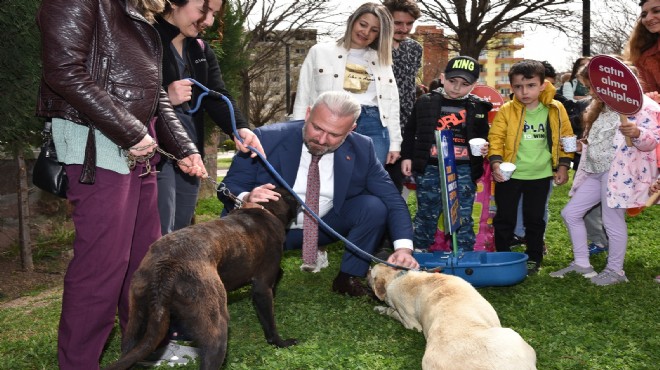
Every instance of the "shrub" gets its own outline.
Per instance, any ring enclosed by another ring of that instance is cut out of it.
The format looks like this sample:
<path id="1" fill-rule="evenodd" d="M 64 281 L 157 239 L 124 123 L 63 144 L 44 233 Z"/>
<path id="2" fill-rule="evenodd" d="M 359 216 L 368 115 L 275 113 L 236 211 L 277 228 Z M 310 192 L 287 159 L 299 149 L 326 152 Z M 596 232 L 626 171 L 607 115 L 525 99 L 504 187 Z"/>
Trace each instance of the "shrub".
<path id="1" fill-rule="evenodd" d="M 236 149 L 236 145 L 234 141 L 229 139 L 227 140 L 225 140 L 222 144 L 222 148 L 223 148 L 228 151 L 235 151 Z"/>

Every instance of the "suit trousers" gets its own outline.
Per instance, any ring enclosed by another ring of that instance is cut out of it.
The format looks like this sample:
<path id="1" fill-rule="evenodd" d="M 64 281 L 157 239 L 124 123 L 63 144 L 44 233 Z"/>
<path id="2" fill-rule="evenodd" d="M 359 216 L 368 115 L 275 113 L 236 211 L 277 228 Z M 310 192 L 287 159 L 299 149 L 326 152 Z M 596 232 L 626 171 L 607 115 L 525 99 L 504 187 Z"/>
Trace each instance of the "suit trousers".
<path id="1" fill-rule="evenodd" d="M 380 242 L 386 228 L 387 206 L 376 196 L 364 194 L 346 200 L 338 213 L 334 208 L 321 218 L 330 227 L 365 252 L 372 254 Z M 347 274 L 360 277 L 366 276 L 371 260 L 354 252 L 347 246 L 342 258 L 340 270 Z M 287 233 L 284 249 L 289 250 L 302 248 L 302 229 L 291 229 Z M 319 245 L 323 246 L 339 240 L 339 239 L 319 225 Z"/>
<path id="2" fill-rule="evenodd" d="M 73 207 L 72 218 L 77 232 L 73 244 L 74 256 L 69 265 L 64 280 L 64 289 L 58 337 L 58 357 L 60 369 L 98 369 L 100 357 L 108 337 L 114 326 L 116 313 L 118 309 L 122 329 L 127 325 L 130 279 L 153 242 L 160 237 L 160 226 L 157 204 L 157 182 L 155 173 L 139 178 L 144 169 L 141 165 L 126 175 L 96 167 L 96 179 L 93 185 L 82 184 L 77 181 L 82 169 L 82 165 L 67 165 L 66 170 L 70 180 L 67 195 Z"/>

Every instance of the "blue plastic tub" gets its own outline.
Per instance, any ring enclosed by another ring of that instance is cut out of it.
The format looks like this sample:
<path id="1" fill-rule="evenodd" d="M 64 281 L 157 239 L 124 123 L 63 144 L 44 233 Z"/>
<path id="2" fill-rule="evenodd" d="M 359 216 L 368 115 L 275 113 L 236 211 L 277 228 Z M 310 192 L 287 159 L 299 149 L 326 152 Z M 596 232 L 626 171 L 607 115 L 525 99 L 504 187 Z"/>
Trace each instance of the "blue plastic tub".
<path id="1" fill-rule="evenodd" d="M 456 256 L 449 252 L 415 252 L 414 255 L 421 267 L 429 269 L 440 267 L 443 273 L 458 276 L 467 281 L 475 287 L 496 286 L 509 286 L 517 284 L 524 280 L 527 275 L 527 268 L 526 263 L 528 259 L 527 254 L 516 252 L 490 252 L 480 251 L 478 252 L 466 252 L 460 253 Z"/>

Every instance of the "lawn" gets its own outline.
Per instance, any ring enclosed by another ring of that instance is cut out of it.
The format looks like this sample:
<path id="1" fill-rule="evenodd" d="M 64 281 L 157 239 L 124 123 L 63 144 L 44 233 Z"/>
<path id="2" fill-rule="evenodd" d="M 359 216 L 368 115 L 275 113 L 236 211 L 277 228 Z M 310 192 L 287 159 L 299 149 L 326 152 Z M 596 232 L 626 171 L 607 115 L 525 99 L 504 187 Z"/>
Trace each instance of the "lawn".
<path id="1" fill-rule="evenodd" d="M 660 272 L 660 248 L 657 242 L 660 222 L 660 207 L 654 207 L 629 220 L 629 245 L 625 267 L 630 283 L 598 288 L 580 276 L 570 276 L 564 279 L 552 279 L 547 273 L 566 266 L 571 260 L 570 243 L 559 213 L 567 199 L 568 186 L 556 187 L 550 204 L 551 214 L 547 235 L 549 253 L 539 274 L 528 278 L 516 286 L 479 289 L 480 293 L 494 306 L 503 325 L 515 329 L 537 351 L 538 369 L 657 369 L 660 362 L 660 325 L 658 305 L 660 301 L 660 285 L 652 280 Z M 366 298 L 350 298 L 337 295 L 330 290 L 331 282 L 337 272 L 342 250 L 340 243 L 329 248 L 330 267 L 318 274 L 300 273 L 300 251 L 286 252 L 282 264 L 285 274 L 278 287 L 276 302 L 276 317 L 281 336 L 298 338 L 299 344 L 288 349 L 277 349 L 266 344 L 250 300 L 249 290 L 245 289 L 231 293 L 229 306 L 231 317 L 227 358 L 222 369 L 419 369 L 425 345 L 422 333 L 404 329 L 400 323 L 372 311 L 376 303 Z M 13 308 L 0 308 L 0 369 L 56 369 L 56 332 L 62 293 L 55 292 L 35 299 L 31 305 Z M 208 219 L 218 214 L 221 207 L 215 198 L 200 201 L 198 213 Z M 115 332 L 108 344 L 102 364 L 106 365 L 119 356 L 119 335 Z M 606 255 L 592 257 L 592 263 L 597 270 L 604 268 Z M 180 369 L 197 369 L 196 364 L 190 364 Z"/>

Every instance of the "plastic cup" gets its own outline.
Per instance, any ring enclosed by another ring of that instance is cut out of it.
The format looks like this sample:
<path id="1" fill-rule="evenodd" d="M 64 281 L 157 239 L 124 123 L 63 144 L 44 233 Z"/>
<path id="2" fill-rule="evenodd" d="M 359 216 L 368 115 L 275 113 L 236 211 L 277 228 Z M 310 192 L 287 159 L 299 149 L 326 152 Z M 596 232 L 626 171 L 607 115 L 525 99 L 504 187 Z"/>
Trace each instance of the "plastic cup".
<path id="1" fill-rule="evenodd" d="M 473 156 L 482 156 L 481 151 L 482 147 L 486 144 L 486 140 L 482 138 L 474 138 L 470 140 L 469 139 L 469 143 L 471 150 Z"/>
<path id="2" fill-rule="evenodd" d="M 564 152 L 568 153 L 575 152 L 576 152 L 577 148 L 577 138 L 574 134 L 573 136 L 567 136 L 561 137 L 561 140 Z"/>
<path id="3" fill-rule="evenodd" d="M 509 180 L 511 177 L 516 168 L 516 165 L 512 163 L 508 162 L 502 162 L 499 167 L 500 172 L 505 179 L 505 180 Z"/>

